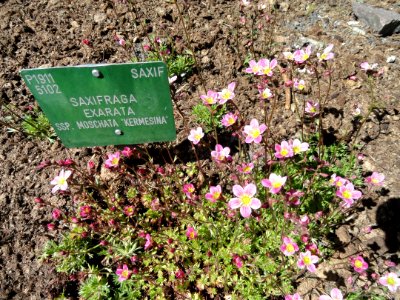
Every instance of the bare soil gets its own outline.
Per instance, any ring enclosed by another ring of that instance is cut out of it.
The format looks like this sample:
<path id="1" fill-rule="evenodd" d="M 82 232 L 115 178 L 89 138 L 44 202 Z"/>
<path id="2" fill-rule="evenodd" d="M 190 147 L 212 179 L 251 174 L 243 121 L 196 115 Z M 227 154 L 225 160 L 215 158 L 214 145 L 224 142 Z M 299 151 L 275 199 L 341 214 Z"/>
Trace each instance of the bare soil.
<path id="1" fill-rule="evenodd" d="M 376 171 L 384 173 L 386 177 L 383 192 L 370 194 L 362 200 L 362 205 L 349 221 L 337 230 L 338 249 L 333 258 L 321 264 L 315 278 L 302 279 L 298 284 L 300 293 L 305 295 L 304 299 L 316 299 L 316 291 L 330 290 L 331 287 L 348 285 L 349 272 L 339 266 L 348 263 L 348 258 L 356 253 L 363 253 L 372 266 L 384 266 L 385 259 L 400 264 L 400 218 L 396 215 L 400 209 L 400 156 L 399 152 L 400 126 L 400 34 L 381 38 L 362 24 L 347 23 L 355 20 L 350 1 L 265 1 L 267 8 L 273 6 L 275 11 L 272 22 L 260 28 L 253 42 L 251 36 L 251 19 L 247 18 L 244 26 L 239 23 L 240 18 L 258 9 L 255 4 L 241 12 L 240 1 L 209 0 L 201 1 L 179 1 L 184 17 L 190 42 L 186 38 L 175 6 L 165 1 L 122 1 L 0 0 L 0 103 L 10 103 L 24 110 L 37 104 L 20 77 L 19 71 L 24 68 L 62 66 L 95 63 L 116 63 L 126 62 L 136 55 L 140 55 L 140 44 L 145 43 L 147 34 L 175 39 L 177 50 L 189 47 L 189 43 L 194 49 L 200 65 L 201 77 L 198 71 L 178 83 L 179 92 L 175 105 L 184 115 L 176 114 L 178 138 L 177 145 L 186 139 L 188 126 L 192 124 L 191 107 L 199 102 L 199 95 L 203 93 L 201 78 L 205 79 L 206 89 L 219 89 L 236 80 L 239 107 L 249 116 L 259 117 L 258 103 L 253 84 L 243 73 L 244 59 L 249 52 L 253 52 L 259 57 L 272 57 L 279 54 L 276 49 L 299 47 L 311 42 L 333 43 L 336 56 L 334 80 L 329 104 L 325 112 L 327 118 L 326 131 L 332 139 L 350 142 L 355 137 L 348 134 L 354 131 L 351 115 L 357 105 L 365 115 L 371 99 L 365 81 L 351 81 L 348 77 L 360 73 L 358 66 L 363 61 L 377 63 L 386 71 L 378 82 L 376 96 L 380 104 L 361 130 L 358 140 L 363 146 L 360 152 L 366 156 L 363 162 L 365 173 Z M 93 149 L 67 149 L 58 141 L 52 143 L 31 138 L 21 133 L 12 133 L 1 127 L 0 139 L 0 299 L 52 299 L 65 289 L 73 298 L 75 283 L 56 273 L 51 265 L 38 260 L 45 243 L 57 235 L 47 231 L 46 225 L 51 219 L 51 208 L 39 208 L 34 202 L 34 197 L 41 197 L 53 203 L 62 204 L 58 198 L 50 195 L 49 181 L 55 176 L 50 171 L 38 172 L 36 166 L 43 160 L 56 160 L 68 158 L 84 162 L 91 156 Z M 284 109 L 282 104 L 272 130 L 273 136 L 277 139 L 291 137 L 298 129 L 293 111 Z M 363 2 L 400 12 L 398 2 L 369 0 Z M 124 37 L 128 44 L 124 49 L 114 40 L 117 34 Z M 398 56 L 395 62 L 387 64 L 386 59 L 392 55 Z M 104 154 L 113 147 L 96 149 Z M 363 231 L 366 226 L 373 226 L 370 234 Z M 90 40 L 89 46 L 83 43 L 84 39 Z"/>

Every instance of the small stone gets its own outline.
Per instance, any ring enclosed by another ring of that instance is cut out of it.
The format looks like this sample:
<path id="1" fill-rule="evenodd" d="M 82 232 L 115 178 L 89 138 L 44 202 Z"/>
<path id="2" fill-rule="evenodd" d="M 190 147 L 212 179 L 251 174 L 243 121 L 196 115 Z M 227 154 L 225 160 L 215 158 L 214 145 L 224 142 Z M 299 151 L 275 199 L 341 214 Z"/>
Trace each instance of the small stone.
<path id="1" fill-rule="evenodd" d="M 303 45 L 309 44 L 310 45 L 315 49 L 321 49 L 325 46 L 324 45 L 323 43 L 310 38 L 304 37 L 300 37 L 299 39 L 299 43 Z"/>
<path id="2" fill-rule="evenodd" d="M 341 227 L 336 230 L 336 234 L 338 238 L 342 243 L 347 244 L 351 241 L 351 237 L 349 233 L 347 228 L 343 226 L 344 227 Z"/>
<path id="3" fill-rule="evenodd" d="M 99 14 L 95 14 L 93 18 L 94 22 L 99 23 L 104 22 L 102 21 L 106 20 L 107 16 L 105 13 L 97 13 Z"/>
<path id="4" fill-rule="evenodd" d="M 70 22 L 71 26 L 74 28 L 78 28 L 79 26 L 78 22 L 73 20 L 73 21 Z"/>
<path id="5" fill-rule="evenodd" d="M 366 32 L 360 28 L 356 27 L 352 27 L 352 30 L 356 33 L 360 34 L 361 35 L 366 35 Z"/>
<path id="6" fill-rule="evenodd" d="M 389 56 L 386 60 L 387 63 L 394 63 L 396 60 L 396 56 L 392 55 L 393 56 Z"/>
<path id="7" fill-rule="evenodd" d="M 383 36 L 387 36 L 391 35 L 395 33 L 400 33 L 400 14 L 395 12 L 372 6 L 366 4 L 353 2 L 352 7 L 354 13 L 358 18 L 364 22 L 373 30 Z"/>
<path id="8" fill-rule="evenodd" d="M 346 23 L 350 26 L 358 26 L 359 25 L 359 21 L 350 21 Z"/>

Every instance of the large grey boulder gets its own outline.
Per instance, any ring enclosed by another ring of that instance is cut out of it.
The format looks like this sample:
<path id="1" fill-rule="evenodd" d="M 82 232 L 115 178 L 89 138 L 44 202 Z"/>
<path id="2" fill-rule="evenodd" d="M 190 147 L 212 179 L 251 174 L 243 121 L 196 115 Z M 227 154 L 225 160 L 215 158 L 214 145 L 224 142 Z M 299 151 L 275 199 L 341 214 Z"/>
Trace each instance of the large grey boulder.
<path id="1" fill-rule="evenodd" d="M 400 15 L 398 13 L 380 8 L 378 8 L 365 4 L 361 3 L 353 2 L 352 7 L 354 13 L 358 18 L 364 22 L 373 30 L 383 36 L 388 36 L 394 33 L 400 33 Z"/>

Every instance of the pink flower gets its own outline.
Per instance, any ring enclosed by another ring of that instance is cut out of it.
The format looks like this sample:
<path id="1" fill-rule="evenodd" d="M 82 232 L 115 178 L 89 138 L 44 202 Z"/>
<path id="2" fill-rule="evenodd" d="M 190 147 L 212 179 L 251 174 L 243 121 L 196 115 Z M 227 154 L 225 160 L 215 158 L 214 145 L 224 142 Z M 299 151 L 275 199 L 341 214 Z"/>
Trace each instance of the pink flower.
<path id="1" fill-rule="evenodd" d="M 52 212 L 52 216 L 55 220 L 59 220 L 60 219 L 62 214 L 60 210 L 58 209 L 54 209 Z"/>
<path id="2" fill-rule="evenodd" d="M 283 52 L 283 55 L 285 59 L 290 60 L 294 60 L 294 53 L 290 52 Z"/>
<path id="3" fill-rule="evenodd" d="M 179 269 L 179 270 L 175 272 L 175 277 L 178 279 L 183 279 L 185 276 L 185 272 L 183 270 Z"/>
<path id="4" fill-rule="evenodd" d="M 319 103 L 315 103 L 312 101 L 307 101 L 306 104 L 305 110 L 309 115 L 314 116 L 318 114 L 319 112 Z"/>
<path id="5" fill-rule="evenodd" d="M 268 99 L 273 97 L 273 95 L 270 89 L 269 88 L 266 88 L 262 90 L 261 88 L 259 91 L 261 99 Z"/>
<path id="6" fill-rule="evenodd" d="M 234 91 L 236 84 L 237 83 L 233 82 L 229 84 L 227 88 L 222 90 L 222 91 L 218 93 L 219 104 L 223 104 L 227 102 L 229 100 L 233 99 L 235 95 L 234 92 Z"/>
<path id="7" fill-rule="evenodd" d="M 87 164 L 87 169 L 88 167 L 89 172 L 94 169 L 96 165 L 95 165 L 94 161 L 90 160 L 89 160 Z"/>
<path id="8" fill-rule="evenodd" d="M 130 215 L 131 217 L 134 213 L 134 208 L 131 204 L 130 206 L 125 206 L 124 209 L 124 214 L 129 217 Z"/>
<path id="9" fill-rule="evenodd" d="M 214 151 L 211 151 L 211 155 L 214 160 L 218 163 L 224 162 L 229 156 L 230 150 L 229 146 L 224 148 L 222 145 L 218 144 L 217 144 Z"/>
<path id="10" fill-rule="evenodd" d="M 335 186 L 335 187 L 339 188 L 344 185 L 345 185 L 350 182 L 346 179 L 336 175 L 337 174 L 333 174 L 332 176 L 331 174 L 330 184 Z"/>
<path id="11" fill-rule="evenodd" d="M 261 67 L 258 62 L 254 61 L 256 60 L 253 60 L 249 61 L 249 67 L 245 69 L 245 72 L 251 74 L 257 75 L 261 75 Z"/>
<path id="12" fill-rule="evenodd" d="M 321 61 L 326 60 L 324 61 L 330 60 L 334 58 L 334 53 L 331 52 L 331 51 L 334 46 L 333 44 L 329 44 L 324 50 L 322 54 L 318 53 L 317 54 L 318 59 Z"/>
<path id="13" fill-rule="evenodd" d="M 302 90 L 304 90 L 305 86 L 305 82 L 304 80 L 300 80 L 296 78 L 294 78 L 293 86 L 297 89 L 301 91 Z"/>
<path id="14" fill-rule="evenodd" d="M 247 184 L 244 188 L 239 185 L 233 185 L 233 192 L 236 197 L 231 199 L 228 204 L 230 209 L 235 209 L 240 208 L 240 214 L 245 218 L 250 217 L 252 209 L 257 209 L 261 207 L 261 203 L 259 199 L 252 197 L 257 193 L 256 185 L 252 184 Z"/>
<path id="15" fill-rule="evenodd" d="M 368 270 L 368 263 L 364 261 L 363 257 L 362 256 L 359 256 L 351 258 L 351 264 L 356 272 L 361 273 L 363 273 L 367 268 Z"/>
<path id="16" fill-rule="evenodd" d="M 194 228 L 189 226 L 187 229 L 186 234 L 187 238 L 190 240 L 194 239 L 196 238 L 198 234 L 197 233 L 194 229 Z"/>
<path id="17" fill-rule="evenodd" d="M 55 185 L 52 189 L 52 193 L 56 193 L 58 190 L 65 191 L 68 189 L 68 185 L 67 180 L 73 172 L 69 170 L 65 171 L 62 169 L 59 174 L 59 175 L 54 178 L 50 183 L 50 184 Z"/>
<path id="18" fill-rule="evenodd" d="M 365 182 L 368 184 L 370 184 L 376 186 L 382 186 L 383 184 L 384 178 L 385 180 L 385 175 L 381 173 L 375 172 L 373 172 L 372 175 L 365 178 Z"/>
<path id="19" fill-rule="evenodd" d="M 368 62 L 364 62 L 360 64 L 360 68 L 364 71 L 366 72 L 375 70 L 378 66 L 379 65 L 375 63 L 371 65 Z"/>
<path id="20" fill-rule="evenodd" d="M 254 164 L 252 163 L 242 163 L 241 166 L 238 167 L 238 171 L 244 174 L 250 174 L 252 171 L 254 167 Z"/>
<path id="21" fill-rule="evenodd" d="M 216 104 L 218 100 L 218 93 L 214 91 L 210 90 L 209 89 L 206 95 L 202 95 L 199 97 L 203 100 L 203 104 L 205 105 L 209 105 Z"/>
<path id="22" fill-rule="evenodd" d="M 81 206 L 80 209 L 80 216 L 84 218 L 86 218 L 90 217 L 92 210 L 91 206 L 87 205 L 83 206 Z"/>
<path id="23" fill-rule="evenodd" d="M 195 191 L 195 188 L 193 184 L 184 184 L 183 188 L 183 192 L 185 193 L 188 198 L 192 198 L 191 197 Z"/>
<path id="24" fill-rule="evenodd" d="M 319 259 L 318 256 L 312 255 L 310 251 L 306 250 L 308 251 L 300 253 L 299 258 L 298 262 L 297 260 L 297 265 L 300 269 L 307 268 L 307 270 L 311 272 L 315 272 L 316 270 L 316 268 L 314 264 L 318 262 Z"/>
<path id="25" fill-rule="evenodd" d="M 270 62 L 268 59 L 260 59 L 260 61 L 258 63 L 261 68 L 260 74 L 261 73 L 262 75 L 266 75 L 270 77 L 273 76 L 273 70 L 277 65 L 277 61 L 276 59 L 272 59 Z"/>
<path id="26" fill-rule="evenodd" d="M 286 295 L 284 300 L 302 300 L 301 296 L 297 293 L 296 293 L 292 295 Z"/>
<path id="27" fill-rule="evenodd" d="M 382 284 L 384 286 L 388 287 L 389 291 L 393 292 L 394 293 L 400 285 L 400 278 L 398 278 L 397 274 L 392 272 L 391 272 L 387 274 L 381 277 L 380 276 L 379 283 Z"/>
<path id="28" fill-rule="evenodd" d="M 257 144 L 261 142 L 262 138 L 262 133 L 264 133 L 267 128 L 268 127 L 264 124 L 259 125 L 258 121 L 255 119 L 250 120 L 250 125 L 248 125 L 244 126 L 244 134 L 246 134 L 246 138 L 245 142 L 248 143 L 253 143 L 251 142 L 257 143 Z"/>
<path id="29" fill-rule="evenodd" d="M 278 158 L 282 159 L 291 157 L 294 155 L 292 146 L 286 141 L 282 141 L 281 144 L 282 145 L 276 144 L 275 145 L 275 156 Z"/>
<path id="30" fill-rule="evenodd" d="M 204 135 L 204 133 L 201 127 L 197 127 L 196 129 L 192 129 L 188 137 L 189 141 L 190 141 L 195 145 L 199 143 L 201 139 Z"/>
<path id="31" fill-rule="evenodd" d="M 330 296 L 326 295 L 324 295 L 320 296 L 318 300 L 343 300 L 343 296 L 340 290 L 336 288 L 333 288 L 330 293 Z"/>
<path id="32" fill-rule="evenodd" d="M 305 142 L 302 143 L 299 139 L 295 139 L 292 143 L 291 141 L 291 146 L 293 150 L 294 155 L 299 154 L 299 153 L 307 151 L 309 148 L 309 144 Z"/>
<path id="33" fill-rule="evenodd" d="M 299 248 L 297 244 L 290 238 L 288 237 L 284 237 L 283 239 L 283 243 L 280 248 L 284 255 L 289 256 L 293 255 L 293 254 L 299 250 Z"/>
<path id="34" fill-rule="evenodd" d="M 243 262 L 240 256 L 236 255 L 233 256 L 233 261 L 237 268 L 242 268 L 243 266 Z"/>
<path id="35" fill-rule="evenodd" d="M 300 205 L 300 199 L 298 199 L 304 195 L 304 193 L 303 192 L 295 190 L 291 190 L 287 192 L 285 196 L 285 199 L 288 204 L 292 206 L 296 206 Z"/>
<path id="36" fill-rule="evenodd" d="M 354 200 L 361 198 L 362 194 L 359 190 L 354 190 L 354 188 L 353 184 L 349 182 L 346 185 L 340 186 L 336 193 L 336 195 L 344 201 L 343 206 L 347 208 L 351 206 L 354 202 Z"/>
<path id="37" fill-rule="evenodd" d="M 216 185 L 218 186 L 210 186 L 210 192 L 205 195 L 205 198 L 208 200 L 212 202 L 216 202 L 221 196 L 222 190 L 220 185 Z"/>
<path id="38" fill-rule="evenodd" d="M 301 49 L 296 50 L 293 55 L 294 55 L 294 60 L 298 63 L 302 63 L 304 62 L 310 57 L 311 53 L 311 46 L 308 46 L 305 50 Z"/>
<path id="39" fill-rule="evenodd" d="M 116 275 L 118 275 L 118 281 L 121 282 L 127 280 L 131 276 L 132 272 L 132 271 L 129 270 L 127 265 L 125 263 L 122 268 L 119 267 L 116 271 Z"/>
<path id="40" fill-rule="evenodd" d="M 307 250 L 311 252 L 311 254 L 318 255 L 320 254 L 318 253 L 320 253 L 318 248 L 316 244 L 314 243 L 309 243 L 311 244 L 307 244 L 305 248 Z"/>
<path id="41" fill-rule="evenodd" d="M 284 177 L 281 176 L 274 173 L 271 173 L 269 177 L 269 179 L 262 179 L 261 182 L 264 187 L 268 187 L 269 188 L 271 193 L 275 194 L 279 193 L 279 192 L 285 183 L 287 178 L 286 176 Z"/>
<path id="42" fill-rule="evenodd" d="M 144 250 L 146 250 L 150 248 L 151 248 L 151 247 L 153 243 L 152 239 L 150 234 L 146 234 L 145 236 L 146 242 L 144 246 Z"/>
<path id="43" fill-rule="evenodd" d="M 131 148 L 129 147 L 123 147 L 125 148 L 121 151 L 122 155 L 123 155 L 128 158 L 133 155 L 133 152 Z"/>
<path id="44" fill-rule="evenodd" d="M 105 162 L 105 167 L 108 168 L 114 168 L 118 166 L 120 159 L 120 152 L 115 152 L 117 153 L 109 154 L 108 153 L 108 158 Z"/>
<path id="45" fill-rule="evenodd" d="M 230 113 L 225 114 L 222 118 L 221 123 L 223 126 L 228 127 L 234 124 L 237 120 L 238 116 L 230 112 Z"/>
<path id="46" fill-rule="evenodd" d="M 300 225 L 305 226 L 307 226 L 310 222 L 310 220 L 308 216 L 306 215 L 301 215 L 299 221 Z"/>
<path id="47" fill-rule="evenodd" d="M 55 230 L 56 229 L 56 225 L 54 223 L 51 223 L 47 224 L 47 229 L 51 231 Z"/>

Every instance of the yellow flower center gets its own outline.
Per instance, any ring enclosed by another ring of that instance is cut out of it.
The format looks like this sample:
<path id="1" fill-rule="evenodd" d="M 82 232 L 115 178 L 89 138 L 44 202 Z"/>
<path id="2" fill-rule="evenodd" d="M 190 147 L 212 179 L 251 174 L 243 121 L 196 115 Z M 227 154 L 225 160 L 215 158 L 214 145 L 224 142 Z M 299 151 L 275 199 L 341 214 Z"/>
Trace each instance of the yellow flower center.
<path id="1" fill-rule="evenodd" d="M 251 203 L 252 198 L 248 195 L 243 195 L 241 198 L 242 205 L 247 206 Z"/>
<path id="2" fill-rule="evenodd" d="M 371 182 L 375 184 L 379 183 L 379 180 L 376 178 L 372 178 Z"/>
<path id="3" fill-rule="evenodd" d="M 310 257 L 304 257 L 303 260 L 304 264 L 307 265 L 311 264 L 311 260 Z"/>
<path id="4" fill-rule="evenodd" d="M 129 274 L 129 271 L 127 270 L 123 270 L 121 273 L 121 277 L 128 278 Z"/>
<path id="5" fill-rule="evenodd" d="M 252 129 L 250 132 L 250 136 L 255 139 L 255 138 L 259 137 L 260 133 L 260 130 L 258 129 Z"/>
<path id="6" fill-rule="evenodd" d="M 310 112 L 315 113 L 313 112 L 317 112 L 316 111 L 315 107 L 311 107 L 310 110 Z"/>
<path id="7" fill-rule="evenodd" d="M 223 90 L 221 96 L 221 98 L 225 100 L 229 100 L 231 97 L 232 93 L 228 90 Z"/>
<path id="8" fill-rule="evenodd" d="M 293 252 L 294 250 L 294 248 L 292 244 L 287 244 L 286 247 L 286 251 L 289 252 Z"/>
<path id="9" fill-rule="evenodd" d="M 66 183 L 66 179 L 64 178 L 59 178 L 57 183 L 59 184 L 57 185 L 62 185 Z"/>
<path id="10" fill-rule="evenodd" d="M 301 152 L 300 146 L 295 146 L 293 147 L 293 151 L 296 155 L 297 154 Z"/>
<path id="11" fill-rule="evenodd" d="M 119 158 L 113 158 L 112 161 L 112 165 L 118 165 L 119 161 Z"/>
<path id="12" fill-rule="evenodd" d="M 219 192 L 214 192 L 213 194 L 213 198 L 216 199 L 218 199 L 219 198 L 221 193 Z"/>
<path id="13" fill-rule="evenodd" d="M 338 187 L 342 186 L 342 182 L 341 181 L 337 181 L 336 184 L 337 188 Z"/>
<path id="14" fill-rule="evenodd" d="M 323 60 L 327 58 L 327 53 L 322 53 L 320 56 L 321 59 Z"/>
<path id="15" fill-rule="evenodd" d="M 208 104 L 213 104 L 214 103 L 214 99 L 212 97 L 208 97 L 205 99 Z"/>
<path id="16" fill-rule="evenodd" d="M 199 134 L 195 134 L 194 136 L 195 140 L 200 140 L 201 139 L 201 135 Z"/>
<path id="17" fill-rule="evenodd" d="M 289 152 L 286 148 L 282 149 L 281 150 L 281 154 L 282 156 L 286 156 Z"/>
<path id="18" fill-rule="evenodd" d="M 305 53 L 306 54 L 303 54 L 302 58 L 303 60 L 307 60 L 309 58 L 309 54 Z"/>
<path id="19" fill-rule="evenodd" d="M 395 279 L 392 277 L 388 277 L 387 279 L 387 283 L 390 285 L 395 285 Z"/>
<path id="20" fill-rule="evenodd" d="M 252 67 L 252 72 L 254 73 L 258 73 L 260 70 L 260 66 L 256 65 Z"/>
<path id="21" fill-rule="evenodd" d="M 352 194 L 350 191 L 346 190 L 342 193 L 342 194 L 344 198 L 349 199 L 351 198 Z"/>
<path id="22" fill-rule="evenodd" d="M 268 74 L 272 71 L 271 68 L 265 68 L 263 71 L 264 74 Z"/>
<path id="23" fill-rule="evenodd" d="M 194 239 L 195 237 L 194 231 L 190 232 L 189 237 L 190 235 L 190 239 Z"/>
<path id="24" fill-rule="evenodd" d="M 269 98 L 271 95 L 269 91 L 263 91 L 262 96 L 264 99 Z"/>
<path id="25" fill-rule="evenodd" d="M 273 182 L 272 185 L 273 188 L 278 188 L 282 186 L 281 182 Z"/>
<path id="26" fill-rule="evenodd" d="M 356 266 L 354 267 L 361 268 L 362 268 L 363 264 L 360 260 L 356 260 L 354 264 Z"/>

